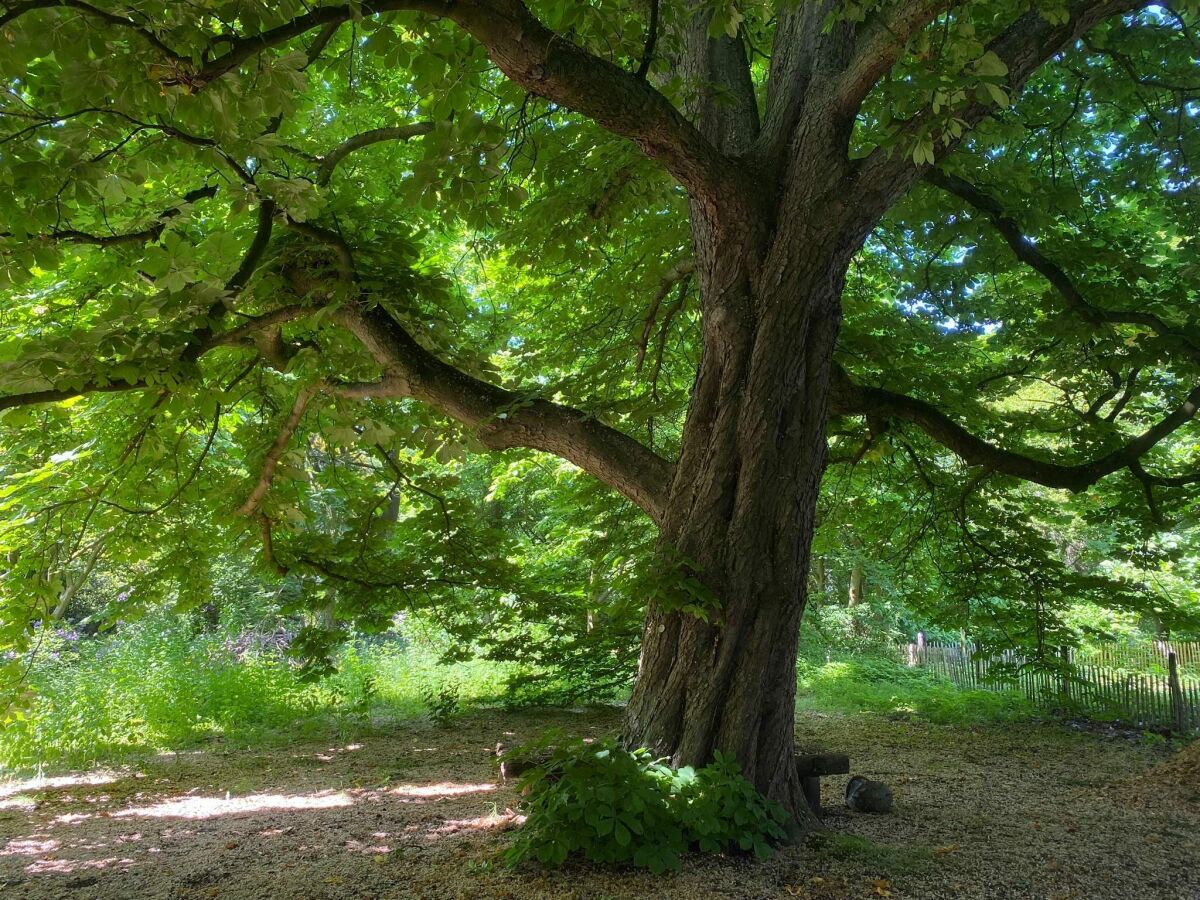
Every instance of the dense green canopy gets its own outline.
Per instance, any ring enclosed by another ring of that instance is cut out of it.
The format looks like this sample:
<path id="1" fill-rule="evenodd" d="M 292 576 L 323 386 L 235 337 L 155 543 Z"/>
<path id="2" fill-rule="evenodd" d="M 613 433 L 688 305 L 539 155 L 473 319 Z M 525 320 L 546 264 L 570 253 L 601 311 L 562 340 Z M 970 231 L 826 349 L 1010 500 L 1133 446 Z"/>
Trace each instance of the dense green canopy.
<path id="1" fill-rule="evenodd" d="M 483 639 L 501 654 L 588 660 L 600 677 L 629 672 L 641 607 L 663 590 L 683 591 L 703 614 L 705 593 L 652 562 L 655 476 L 675 457 L 700 350 L 700 315 L 681 162 L 620 136 L 623 119 L 566 94 L 551 102 L 502 73 L 514 67 L 478 3 L 450 22 L 437 2 L 308 7 L 300 2 L 10 2 L 0 8 L 0 545 L 0 648 L 20 649 L 90 573 L 104 570 L 121 589 L 104 612 L 114 620 L 160 602 L 189 606 L 208 599 L 216 560 L 257 567 L 299 607 L 330 612 L 300 642 L 316 658 L 338 637 L 331 620 L 382 629 L 400 609 L 430 609 L 466 643 Z M 947 4 L 911 34 L 857 114 L 850 156 L 877 154 L 928 170 L 856 254 L 845 296 L 817 550 L 839 566 L 866 565 L 871 583 L 928 621 L 971 630 L 982 640 L 1041 642 L 1080 617 L 1080 602 L 1172 620 L 1196 609 L 1200 378 L 1200 206 L 1192 160 L 1200 151 L 1200 50 L 1190 9 L 1127 4 L 1033 74 L 1016 99 L 991 41 L 1023 3 Z M 684 2 L 530 2 L 542 24 L 685 106 L 698 88 L 674 69 Z M 777 3 L 715 1 L 711 33 L 742 36 L 758 93 L 764 94 Z M 829 13 L 828 29 L 889 11 L 890 4 L 847 4 Z M 1074 6 L 1038 3 L 1043 22 L 1068 21 Z M 406 368 L 392 365 L 388 347 L 408 340 Z"/>

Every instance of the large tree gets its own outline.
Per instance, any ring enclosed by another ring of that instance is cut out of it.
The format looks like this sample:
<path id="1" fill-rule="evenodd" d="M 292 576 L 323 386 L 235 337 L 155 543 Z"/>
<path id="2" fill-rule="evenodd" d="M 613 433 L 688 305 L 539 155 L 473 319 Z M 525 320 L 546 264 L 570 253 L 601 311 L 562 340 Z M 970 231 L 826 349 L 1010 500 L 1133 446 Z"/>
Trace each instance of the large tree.
<path id="1" fill-rule="evenodd" d="M 77 560 L 105 541 L 154 543 L 153 516 L 199 486 L 232 535 L 251 522 L 267 564 L 379 589 L 335 536 L 282 551 L 279 534 L 300 518 L 301 489 L 356 493 L 298 449 L 300 432 L 368 443 L 399 486 L 395 438 L 450 430 L 476 451 L 528 448 L 560 456 L 626 497 L 657 526 L 660 585 L 649 604 L 625 737 L 686 765 L 731 752 L 762 791 L 811 824 L 792 759 L 796 648 L 832 415 L 840 451 L 858 460 L 888 431 L 903 430 L 906 454 L 943 446 L 984 478 L 1015 479 L 1078 493 L 1115 474 L 1144 491 L 1156 516 L 1196 480 L 1186 432 L 1200 402 L 1200 339 L 1196 338 L 1193 182 L 1196 46 L 1189 11 L 1129 0 L 939 2 L 544 0 L 403 0 L 346 4 L 29 0 L 1 9 L 0 276 L 7 282 L 0 378 L 8 451 L 31 482 L 52 478 L 80 456 L 106 454 L 107 481 L 73 485 L 74 498 L 38 508 L 38 533 Z M 105 489 L 171 443 L 196 440 L 195 461 L 161 482 L 127 487 L 146 501 L 114 500 Z M 630 352 L 615 352 L 597 322 L 636 309 Z M 840 333 L 851 268 L 858 273 L 857 326 Z M 693 367 L 685 407 L 671 401 L 670 373 Z M 445 566 L 393 589 L 456 585 Z M 47 566 L 13 545 L 9 574 Z M 672 327 L 694 321 L 696 341 L 673 350 Z M 1050 385 L 1066 399 L 1049 401 L 1030 387 Z M 28 621 L 9 610 L 3 625 L 16 632 Z"/>

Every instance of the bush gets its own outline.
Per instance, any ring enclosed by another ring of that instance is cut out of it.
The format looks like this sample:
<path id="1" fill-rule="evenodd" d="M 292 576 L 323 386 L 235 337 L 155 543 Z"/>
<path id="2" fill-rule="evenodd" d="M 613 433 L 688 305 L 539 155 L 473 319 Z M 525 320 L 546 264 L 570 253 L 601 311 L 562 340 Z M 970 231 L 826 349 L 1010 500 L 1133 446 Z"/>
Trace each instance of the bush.
<path id="1" fill-rule="evenodd" d="M 760 858 L 770 857 L 773 845 L 785 837 L 786 815 L 781 807 L 763 797 L 751 783 L 741 775 L 740 768 L 734 759 L 717 751 L 714 755 L 714 763 L 695 771 L 686 766 L 676 771 L 673 786 L 678 799 L 678 809 L 686 836 L 704 852 L 721 852 L 735 847 L 744 851 L 752 851 Z"/>
<path id="2" fill-rule="evenodd" d="M 426 684 L 421 691 L 422 701 L 428 712 L 430 720 L 439 727 L 447 726 L 457 715 L 460 709 L 461 699 L 461 693 L 458 684 L 453 681 L 444 681 L 439 684 Z"/>
<path id="3" fill-rule="evenodd" d="M 708 853 L 739 849 L 766 858 L 785 835 L 783 809 L 760 795 L 742 775 L 734 759 L 717 754 L 713 764 L 698 770 L 686 766 L 675 771 L 645 750 L 627 751 L 610 742 L 590 744 L 574 741 L 555 747 L 548 759 L 521 782 L 528 790 L 527 819 L 514 846 L 505 854 L 511 866 L 533 857 L 546 865 L 558 865 L 574 854 L 603 864 L 629 864 L 647 868 L 656 873 L 679 868 L 681 855 L 692 847 Z M 512 751 L 513 756 L 528 755 L 544 748 L 544 744 Z"/>

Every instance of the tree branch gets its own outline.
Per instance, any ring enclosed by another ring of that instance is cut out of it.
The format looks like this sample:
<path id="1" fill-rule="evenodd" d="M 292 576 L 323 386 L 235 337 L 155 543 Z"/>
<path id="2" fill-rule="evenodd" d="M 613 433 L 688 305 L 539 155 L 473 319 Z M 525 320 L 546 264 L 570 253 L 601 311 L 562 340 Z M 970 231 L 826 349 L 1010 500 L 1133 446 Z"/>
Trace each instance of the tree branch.
<path id="1" fill-rule="evenodd" d="M 129 244 L 143 244 L 157 240 L 164 230 L 168 221 L 182 213 L 182 206 L 194 203 L 200 200 L 214 197 L 219 189 L 213 185 L 191 191 L 184 195 L 180 203 L 159 213 L 154 224 L 136 231 L 106 235 L 99 235 L 71 229 L 59 229 L 46 234 L 33 236 L 32 239 L 61 241 L 105 247 Z M 0 232 L 0 238 L 13 238 L 12 232 Z"/>
<path id="2" fill-rule="evenodd" d="M 203 346 L 203 352 L 222 346 L 240 346 L 253 341 L 254 336 L 262 331 L 277 327 L 290 321 L 310 315 L 318 311 L 316 307 L 305 305 L 288 305 L 251 318 L 244 324 L 213 336 Z"/>
<path id="3" fill-rule="evenodd" d="M 692 193 L 715 208 L 722 203 L 742 204 L 753 183 L 724 156 L 658 91 L 644 79 L 582 49 L 568 39 L 547 29 L 520 0 L 381 0 L 377 3 L 318 6 L 305 14 L 261 33 L 229 40 L 229 50 L 199 68 L 180 75 L 177 81 L 197 90 L 269 48 L 286 43 L 310 30 L 362 16 L 397 11 L 421 12 L 452 21 L 477 39 L 504 74 L 528 91 L 588 117 L 615 134 L 632 140 L 649 156 L 656 159 Z"/>
<path id="4" fill-rule="evenodd" d="M 920 135 L 929 134 L 933 140 L 935 161 L 940 161 L 956 149 L 968 132 L 996 109 L 995 105 L 973 100 L 954 114 L 964 127 L 958 137 L 950 137 L 933 127 L 938 119 L 930 109 L 910 120 L 896 136 L 894 143 L 902 148 L 896 153 L 896 146 L 878 147 L 857 164 L 852 187 L 861 199 L 856 234 L 867 235 L 883 213 L 898 201 L 928 169 L 929 164 L 916 164 L 903 148 Z M 1009 96 L 1015 98 L 1032 75 L 1051 58 L 1103 21 L 1148 5 L 1149 0 L 1079 0 L 1068 7 L 1068 21 L 1064 24 L 1052 24 L 1035 9 L 1021 15 L 986 47 L 1007 66 Z"/>
<path id="5" fill-rule="evenodd" d="M 225 284 L 226 293 L 236 295 L 243 290 L 258 267 L 269 244 L 272 233 L 276 204 L 272 198 L 266 196 L 260 203 L 258 208 L 256 232 L 236 272 Z"/>
<path id="6" fill-rule="evenodd" d="M 115 393 L 156 388 L 162 385 L 151 378 L 161 370 L 161 362 L 145 361 L 146 374 L 138 378 L 103 379 L 97 378 L 84 382 L 77 387 L 44 389 L 0 396 L 0 411 L 12 408 L 58 402 L 97 393 Z M 315 307 L 294 305 L 280 308 L 253 318 L 240 326 L 215 335 L 199 333 L 193 337 L 196 349 L 190 357 L 185 350 L 185 359 L 196 360 L 218 347 L 235 346 L 257 347 L 255 339 L 259 334 L 278 327 L 283 323 L 317 312 Z"/>
<path id="7" fill-rule="evenodd" d="M 101 20 L 109 24 L 128 29 L 138 35 L 160 53 L 178 65 L 190 67 L 191 61 L 163 43 L 158 37 L 135 20 L 100 9 L 81 0 L 28 0 L 6 8 L 0 15 L 0 28 L 4 27 L 22 15 L 37 10 L 63 8 L 73 9 Z"/>
<path id="8" fill-rule="evenodd" d="M 1073 311 L 1094 327 L 1110 324 L 1126 324 L 1143 326 L 1176 344 L 1194 361 L 1200 362 L 1200 339 L 1176 330 L 1153 313 L 1136 311 L 1110 311 L 1094 305 L 1085 296 L 1070 276 L 1024 235 L 1018 223 L 1008 215 L 999 201 L 965 180 L 938 168 L 929 168 L 924 177 L 929 182 L 966 202 L 987 216 L 992 224 L 1020 260 L 1046 278 Z"/>
<path id="9" fill-rule="evenodd" d="M 335 313 L 335 318 L 356 336 L 385 371 L 379 394 L 419 399 L 472 429 L 483 444 L 493 450 L 523 447 L 545 451 L 566 459 L 626 496 L 657 522 L 662 520 L 671 478 L 672 465 L 635 440 L 606 425 L 583 411 L 510 391 L 477 379 L 446 363 L 419 345 L 397 321 L 378 306 L 364 310 L 344 308 Z"/>
<path id="10" fill-rule="evenodd" d="M 907 48 L 908 42 L 918 31 L 935 21 L 938 16 L 957 5 L 960 0 L 908 0 L 890 7 L 881 7 L 856 30 L 851 60 L 836 80 L 834 92 L 838 106 L 845 111 L 856 111 L 872 89 L 899 61 Z"/>
<path id="11" fill-rule="evenodd" d="M 93 393 L 111 393 L 146 389 L 152 386 L 144 380 L 132 381 L 121 379 L 112 381 L 92 381 L 81 384 L 78 388 L 48 389 L 0 396 L 0 411 L 18 407 L 65 401 Z"/>
<path id="12" fill-rule="evenodd" d="M 678 262 L 665 273 L 647 311 L 644 321 L 642 334 L 639 342 L 635 369 L 640 373 L 644 363 L 650 337 L 661 305 L 673 286 L 688 279 L 695 273 L 695 259 L 689 258 Z"/>
<path id="13" fill-rule="evenodd" d="M 653 62 L 658 36 L 660 12 L 660 0 L 650 0 L 650 15 L 646 40 L 640 64 L 636 74 L 640 78 L 645 79 Z"/>
<path id="14" fill-rule="evenodd" d="M 291 411 L 266 454 L 261 468 L 260 477 L 242 505 L 238 508 L 237 513 L 244 516 L 255 516 L 272 483 L 279 461 L 286 452 L 311 400 L 325 388 L 324 381 L 317 381 L 301 389 L 298 393 Z"/>
<path id="15" fill-rule="evenodd" d="M 840 367 L 835 366 L 831 396 L 831 410 L 836 414 L 854 414 L 910 422 L 970 464 L 984 466 L 997 472 L 1050 487 L 1080 492 L 1118 470 L 1129 468 L 1169 435 L 1194 418 L 1200 406 L 1200 386 L 1195 387 L 1180 405 L 1152 427 L 1123 446 L 1089 462 L 1069 465 L 1040 460 L 993 445 L 972 434 L 944 413 L 926 401 L 878 388 L 857 385 Z"/>
<path id="16" fill-rule="evenodd" d="M 324 185 L 328 183 L 337 165 L 348 155 L 362 148 L 381 142 L 396 140 L 406 141 L 432 132 L 435 126 L 433 122 L 419 122 L 407 125 L 379 128 L 358 134 L 344 141 L 320 160 L 320 168 L 317 175 L 317 185 Z"/>

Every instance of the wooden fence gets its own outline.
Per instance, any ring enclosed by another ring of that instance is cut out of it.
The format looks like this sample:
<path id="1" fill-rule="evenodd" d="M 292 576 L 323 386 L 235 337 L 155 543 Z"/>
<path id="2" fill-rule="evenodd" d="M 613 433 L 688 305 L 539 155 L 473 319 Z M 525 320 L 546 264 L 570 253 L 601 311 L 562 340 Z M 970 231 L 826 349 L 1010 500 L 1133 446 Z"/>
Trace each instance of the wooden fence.
<path id="1" fill-rule="evenodd" d="M 981 654 L 974 645 L 925 642 L 922 635 L 907 648 L 908 663 L 938 673 L 964 688 L 1001 691 L 1019 690 L 1039 706 L 1080 712 L 1141 727 L 1166 728 L 1180 733 L 1200 729 L 1200 678 L 1188 672 L 1200 666 L 1200 643 L 1165 642 L 1129 647 L 1115 645 L 1090 652 L 1063 651 L 1046 660 L 1034 661 L 1011 649 L 995 655 Z"/>

